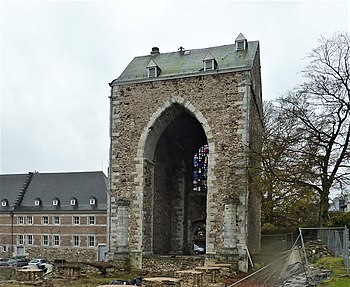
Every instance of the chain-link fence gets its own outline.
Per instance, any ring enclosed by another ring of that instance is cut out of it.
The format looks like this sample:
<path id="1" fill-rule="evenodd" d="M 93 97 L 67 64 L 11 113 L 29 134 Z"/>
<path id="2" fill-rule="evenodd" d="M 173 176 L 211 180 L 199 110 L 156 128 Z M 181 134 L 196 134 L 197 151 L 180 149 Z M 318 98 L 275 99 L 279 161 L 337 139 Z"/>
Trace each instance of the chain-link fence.
<path id="1" fill-rule="evenodd" d="M 240 279 L 235 280 L 229 287 L 270 287 L 293 286 L 316 286 L 330 275 L 327 270 L 318 269 L 311 266 L 311 263 L 316 262 L 319 258 L 331 256 L 334 257 L 342 257 L 349 275 L 349 231 L 347 227 L 335 227 L 333 228 L 299 228 L 299 234 L 293 245 L 290 249 L 284 252 L 280 253 L 278 259 L 271 263 Z M 277 241 L 276 249 L 282 249 L 287 248 L 285 244 L 288 238 L 279 234 L 273 238 Z M 268 237 L 269 244 L 273 237 Z"/>
<path id="2" fill-rule="evenodd" d="M 342 257 L 348 273 L 349 275 L 349 229 L 346 227 L 329 227 L 327 228 L 299 228 L 299 233 L 306 262 L 308 262 L 312 257 L 314 252 L 320 255 L 321 251 L 317 250 L 315 243 L 325 246 L 329 249 L 334 257 Z M 314 243 L 314 246 L 309 247 L 307 246 Z M 314 247 L 314 249 L 311 248 Z"/>

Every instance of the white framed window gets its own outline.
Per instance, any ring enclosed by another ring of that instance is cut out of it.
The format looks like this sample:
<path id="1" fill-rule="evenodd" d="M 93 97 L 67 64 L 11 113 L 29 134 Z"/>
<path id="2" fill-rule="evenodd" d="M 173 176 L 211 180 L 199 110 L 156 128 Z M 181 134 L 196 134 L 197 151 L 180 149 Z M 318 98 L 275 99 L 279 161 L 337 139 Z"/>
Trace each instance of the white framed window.
<path id="1" fill-rule="evenodd" d="M 58 206 L 59 204 L 59 200 L 56 198 L 55 197 L 52 201 L 53 206 Z"/>
<path id="2" fill-rule="evenodd" d="M 53 216 L 53 224 L 55 225 L 59 225 L 60 223 L 60 217 L 58 216 Z"/>
<path id="3" fill-rule="evenodd" d="M 8 249 L 6 245 L 3 245 L 2 247 L 2 251 L 5 252 L 7 252 Z"/>
<path id="4" fill-rule="evenodd" d="M 27 235 L 27 244 L 29 245 L 33 245 L 33 235 Z"/>
<path id="5" fill-rule="evenodd" d="M 35 206 L 40 206 L 41 204 L 41 202 L 40 198 L 35 198 L 34 202 Z"/>
<path id="6" fill-rule="evenodd" d="M 236 50 L 238 51 L 247 49 L 246 48 L 246 41 L 242 40 L 238 41 L 236 43 Z"/>
<path id="7" fill-rule="evenodd" d="M 28 225 L 32 225 L 33 223 L 33 217 L 31 216 L 27 216 L 27 223 Z"/>
<path id="8" fill-rule="evenodd" d="M 44 225 L 48 225 L 49 223 L 49 217 L 47 216 L 42 216 L 42 224 Z"/>
<path id="9" fill-rule="evenodd" d="M 75 235 L 74 237 L 73 235 L 73 246 L 80 246 L 80 237 Z"/>
<path id="10" fill-rule="evenodd" d="M 18 245 L 24 245 L 24 235 L 18 235 L 17 239 Z"/>
<path id="11" fill-rule="evenodd" d="M 70 201 L 70 205 L 73 206 L 77 205 L 77 199 L 75 198 L 71 198 Z"/>
<path id="12" fill-rule="evenodd" d="M 8 200 L 6 199 L 2 199 L 1 201 L 1 205 L 4 207 L 8 206 Z"/>
<path id="13" fill-rule="evenodd" d="M 42 245 L 47 246 L 49 245 L 49 236 L 47 235 L 42 235 Z"/>
<path id="14" fill-rule="evenodd" d="M 80 223 L 80 217 L 78 216 L 73 216 L 73 224 L 75 225 L 79 225 Z"/>
<path id="15" fill-rule="evenodd" d="M 96 205 L 96 198 L 92 197 L 91 197 L 89 201 L 90 205 Z"/>
<path id="16" fill-rule="evenodd" d="M 60 244 L 60 236 L 58 235 L 53 235 L 53 245 L 55 246 L 59 246 Z"/>
<path id="17" fill-rule="evenodd" d="M 95 220 L 96 222 L 95 216 L 88 216 L 88 224 L 91 225 L 95 225 Z"/>
<path id="18" fill-rule="evenodd" d="M 153 78 L 157 77 L 157 67 L 149 67 L 148 70 L 148 78 Z"/>
<path id="19" fill-rule="evenodd" d="M 214 65 L 214 60 L 208 60 L 204 61 L 204 71 L 210 71 L 214 70 L 215 66 Z"/>
<path id="20" fill-rule="evenodd" d="M 22 225 L 25 224 L 24 216 L 19 216 L 18 219 L 18 224 Z"/>
<path id="21" fill-rule="evenodd" d="M 148 78 L 154 78 L 158 77 L 161 71 L 161 70 L 156 63 L 152 60 L 151 60 L 146 67 L 147 69 L 148 74 Z"/>
<path id="22" fill-rule="evenodd" d="M 95 236 L 88 236 L 88 247 L 95 247 Z"/>

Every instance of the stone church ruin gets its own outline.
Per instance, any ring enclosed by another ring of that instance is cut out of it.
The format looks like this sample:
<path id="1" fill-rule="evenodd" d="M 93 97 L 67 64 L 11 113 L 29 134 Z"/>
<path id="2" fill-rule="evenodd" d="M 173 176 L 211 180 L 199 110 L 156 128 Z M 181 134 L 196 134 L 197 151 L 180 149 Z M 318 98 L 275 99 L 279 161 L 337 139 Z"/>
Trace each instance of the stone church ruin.
<path id="1" fill-rule="evenodd" d="M 262 106 L 259 45 L 257 41 L 247 41 L 241 33 L 232 44 L 201 49 L 187 50 L 181 47 L 175 52 L 163 53 L 155 46 L 149 55 L 134 58 L 118 78 L 111 82 L 110 111 L 110 183 L 108 221 L 108 258 L 125 258 L 132 267 L 142 268 L 144 256 L 157 255 L 190 255 L 194 253 L 193 247 L 195 243 L 205 248 L 205 261 L 238 262 L 240 269 L 247 270 L 247 250 L 252 253 L 260 250 L 260 196 L 255 180 L 258 175 L 255 168 L 260 164 L 253 153 L 261 148 Z"/>

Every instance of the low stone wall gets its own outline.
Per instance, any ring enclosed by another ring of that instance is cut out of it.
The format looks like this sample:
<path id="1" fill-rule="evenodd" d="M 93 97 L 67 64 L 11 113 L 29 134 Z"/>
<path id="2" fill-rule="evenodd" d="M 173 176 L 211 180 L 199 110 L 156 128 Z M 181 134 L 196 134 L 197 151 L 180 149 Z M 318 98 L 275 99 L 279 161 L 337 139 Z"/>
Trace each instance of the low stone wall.
<path id="1" fill-rule="evenodd" d="M 76 262 L 93 261 L 97 260 L 97 248 L 61 248 L 39 247 L 27 247 L 26 250 L 27 257 L 32 258 L 44 258 L 48 260 L 53 262 L 56 260 L 63 260 Z"/>
<path id="2" fill-rule="evenodd" d="M 15 268 L 13 267 L 5 266 L 1 266 L 0 271 L 0 281 L 7 280 L 9 280 L 14 279 L 15 275 Z"/>
<path id="3" fill-rule="evenodd" d="M 186 256 L 148 256 L 143 258 L 143 269 L 152 274 L 153 273 L 159 274 L 161 273 L 166 275 L 169 274 L 173 274 L 177 271 L 181 270 L 194 269 L 195 267 L 204 266 L 204 257 Z"/>

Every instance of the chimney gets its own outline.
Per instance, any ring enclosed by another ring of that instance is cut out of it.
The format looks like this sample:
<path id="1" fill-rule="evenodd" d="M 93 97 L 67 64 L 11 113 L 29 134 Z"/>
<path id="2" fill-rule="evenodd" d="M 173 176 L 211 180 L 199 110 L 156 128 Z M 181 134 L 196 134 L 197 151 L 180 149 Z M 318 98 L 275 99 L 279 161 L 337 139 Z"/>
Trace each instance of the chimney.
<path id="1" fill-rule="evenodd" d="M 159 50 L 159 48 L 157 47 L 152 47 L 151 55 L 155 55 L 160 53 Z"/>

